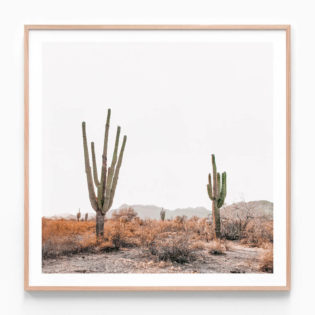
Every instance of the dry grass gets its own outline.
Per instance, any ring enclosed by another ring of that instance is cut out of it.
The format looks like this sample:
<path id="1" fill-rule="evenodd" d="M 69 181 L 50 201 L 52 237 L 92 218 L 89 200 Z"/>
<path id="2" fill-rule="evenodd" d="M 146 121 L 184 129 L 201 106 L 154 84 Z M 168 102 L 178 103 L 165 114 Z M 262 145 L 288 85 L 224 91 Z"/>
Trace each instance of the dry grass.
<path id="1" fill-rule="evenodd" d="M 196 258 L 194 249 L 190 245 L 190 243 L 186 236 L 176 237 L 172 236 L 165 239 L 159 239 L 152 242 L 148 247 L 150 253 L 155 256 L 158 261 L 169 261 L 176 262 L 181 264 L 190 262 L 195 260 Z"/>
<path id="2" fill-rule="evenodd" d="M 119 250 L 120 248 L 139 247 L 150 254 L 154 260 L 184 263 L 193 261 L 199 253 L 205 251 L 213 255 L 224 255 L 229 249 L 225 240 L 235 240 L 247 246 L 253 246 L 267 248 L 269 252 L 262 258 L 261 271 L 266 272 L 272 272 L 273 253 L 272 249 L 273 235 L 273 221 L 260 218 L 252 219 L 242 225 L 238 220 L 228 219 L 222 220 L 222 235 L 224 239 L 220 241 L 213 240 L 212 224 L 208 219 L 177 217 L 173 220 L 143 220 L 136 216 L 132 209 L 127 209 L 119 213 L 115 213 L 113 218 L 105 220 L 103 239 L 97 240 L 95 236 L 95 221 L 82 221 L 58 219 L 54 220 L 45 218 L 42 219 L 42 255 L 44 259 L 64 255 L 69 255 L 84 252 L 105 252 Z"/>
<path id="3" fill-rule="evenodd" d="M 102 240 L 97 239 L 95 235 L 95 222 L 91 221 L 82 221 L 66 220 L 62 219 L 54 220 L 43 218 L 42 221 L 42 254 L 43 258 L 51 258 L 63 255 L 68 255 L 83 252 L 87 252 L 108 251 L 117 250 L 121 247 L 131 247 L 138 244 L 135 235 L 133 235 L 134 229 L 133 224 L 122 222 L 119 220 L 109 220 L 105 221 L 104 236 Z"/>
<path id="4" fill-rule="evenodd" d="M 237 219 L 223 219 L 221 229 L 222 237 L 228 240 L 240 240 L 242 244 L 245 244 L 252 247 L 263 247 L 263 244 L 268 243 L 273 243 L 273 221 L 262 217 L 256 217 L 258 218 L 253 218 L 245 222 Z"/>
<path id="5" fill-rule="evenodd" d="M 87 250 L 91 250 L 96 244 L 96 238 L 91 236 L 95 233 L 95 223 L 90 221 L 85 222 L 79 221 L 74 221 L 59 219 L 61 220 L 53 220 L 42 218 L 42 252 L 43 258 L 54 257 L 81 252 Z"/>
<path id="6" fill-rule="evenodd" d="M 273 273 L 273 246 L 271 245 L 269 245 L 268 249 L 267 247 L 267 251 L 261 258 L 260 271 L 269 273 Z"/>
<path id="7" fill-rule="evenodd" d="M 227 250 L 227 246 L 226 248 L 225 241 L 223 240 L 213 240 L 209 245 L 208 247 L 209 251 L 210 254 L 215 255 L 223 255 Z"/>

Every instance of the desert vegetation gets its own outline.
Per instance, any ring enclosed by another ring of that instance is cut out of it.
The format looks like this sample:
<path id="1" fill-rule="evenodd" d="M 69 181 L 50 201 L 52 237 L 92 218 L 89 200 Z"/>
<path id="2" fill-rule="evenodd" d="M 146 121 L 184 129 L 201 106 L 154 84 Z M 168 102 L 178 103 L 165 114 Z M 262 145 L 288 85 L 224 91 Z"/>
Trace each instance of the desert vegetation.
<path id="1" fill-rule="evenodd" d="M 141 219 L 131 207 L 112 212 L 111 218 L 106 219 L 104 223 L 104 234 L 102 238 L 96 236 L 95 218 L 85 221 L 42 218 L 42 246 L 43 272 L 64 272 L 58 267 L 58 262 L 67 261 L 67 272 L 71 272 L 68 261 L 80 259 L 74 265 L 82 264 L 84 272 L 147 272 L 187 272 L 273 272 L 273 226 L 271 217 L 251 215 L 251 209 L 238 209 L 235 216 L 222 212 L 221 217 L 221 239 L 216 238 L 214 231 L 215 225 L 211 219 L 205 218 L 178 216 L 171 220 Z M 115 257 L 115 265 L 109 265 L 113 257 Z M 78 268 L 71 271 L 78 272 Z M 93 258 L 92 263 L 87 262 Z M 95 266 L 99 258 L 99 264 Z"/>
<path id="2" fill-rule="evenodd" d="M 93 172 L 93 177 L 92 174 L 89 156 L 89 151 L 87 142 L 86 127 L 86 123 L 82 121 L 82 133 L 84 154 L 85 168 L 89 197 L 91 205 L 96 213 L 96 228 L 95 232 L 98 237 L 102 237 L 104 234 L 104 217 L 112 205 L 117 185 L 120 170 L 127 138 L 126 134 L 123 138 L 123 141 L 120 150 L 119 156 L 117 159 L 121 127 L 117 127 L 114 150 L 113 151 L 112 161 L 110 167 L 107 167 L 107 155 L 109 131 L 110 124 L 111 110 L 108 109 L 106 122 L 102 159 L 102 164 L 100 178 L 98 176 L 97 164 L 96 162 L 94 142 L 91 142 L 91 148 Z M 97 190 L 97 196 L 95 193 L 94 184 Z"/>
<path id="3" fill-rule="evenodd" d="M 211 218 L 206 208 L 207 217 L 202 218 L 197 216 L 188 218 L 185 214 L 166 219 L 166 209 L 160 208 L 157 219 L 139 217 L 137 212 L 130 206 L 110 212 L 114 199 L 127 138 L 124 135 L 119 154 L 120 127 L 117 127 L 115 142 L 111 164 L 107 167 L 107 154 L 111 111 L 109 108 L 107 115 L 103 148 L 101 172 L 99 177 L 98 174 L 94 142 L 91 142 L 92 172 L 90 161 L 85 122 L 82 122 L 82 133 L 85 168 L 89 200 L 95 213 L 94 217 L 88 215 L 82 216 L 80 208 L 73 220 L 46 218 L 42 218 L 42 244 L 43 272 L 101 272 L 116 273 L 145 272 L 158 273 L 163 272 L 222 273 L 273 272 L 273 223 L 272 216 L 259 213 L 248 203 L 239 203 L 232 207 L 225 207 L 227 188 L 226 171 L 221 174 L 217 170 L 215 155 L 211 155 L 212 173 L 208 175 L 207 192 L 212 204 Z"/>
<path id="4" fill-rule="evenodd" d="M 209 197 L 212 202 L 212 214 L 213 218 L 214 230 L 213 228 L 215 238 L 221 238 L 221 228 L 220 209 L 223 205 L 226 197 L 226 172 L 223 172 L 222 175 L 217 171 L 216 163 L 214 153 L 211 157 L 212 161 L 213 181 L 209 172 L 208 179 L 207 189 Z M 221 176 L 222 178 L 222 184 L 221 181 Z"/>
<path id="5" fill-rule="evenodd" d="M 163 222 L 165 219 L 166 213 L 164 209 L 162 207 L 162 210 L 160 212 L 160 218 Z"/>

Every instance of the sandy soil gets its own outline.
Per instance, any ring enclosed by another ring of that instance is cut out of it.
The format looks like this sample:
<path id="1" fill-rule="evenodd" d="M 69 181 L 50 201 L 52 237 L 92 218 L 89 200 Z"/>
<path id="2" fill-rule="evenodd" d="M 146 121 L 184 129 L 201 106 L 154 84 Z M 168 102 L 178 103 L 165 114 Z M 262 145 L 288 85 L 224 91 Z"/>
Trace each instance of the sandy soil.
<path id="1" fill-rule="evenodd" d="M 173 262 L 156 261 L 156 259 L 145 250 L 140 248 L 125 248 L 118 251 L 107 253 L 98 253 L 78 254 L 70 256 L 64 256 L 53 259 L 47 259 L 43 260 L 42 269 L 43 273 L 260 273 L 259 268 L 260 258 L 264 252 L 264 249 L 258 248 L 251 248 L 243 246 L 237 243 L 231 243 L 225 254 L 221 255 L 213 255 L 206 250 L 200 250 L 196 252 L 197 260 L 190 263 L 180 264 Z"/>

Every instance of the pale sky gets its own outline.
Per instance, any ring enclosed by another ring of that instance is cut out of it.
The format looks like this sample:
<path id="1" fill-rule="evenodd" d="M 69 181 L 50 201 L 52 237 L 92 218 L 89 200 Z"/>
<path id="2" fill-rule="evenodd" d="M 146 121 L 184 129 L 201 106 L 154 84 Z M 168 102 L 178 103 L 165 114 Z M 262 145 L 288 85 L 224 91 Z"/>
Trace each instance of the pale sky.
<path id="1" fill-rule="evenodd" d="M 243 200 L 273 200 L 273 52 L 271 43 L 172 43 L 154 42 L 150 43 L 48 43 L 43 46 L 43 193 L 43 214 L 74 213 L 80 208 L 84 212 L 93 211 L 90 205 L 85 175 L 81 128 L 81 122 L 86 120 L 88 141 L 95 141 L 98 168 L 101 166 L 101 156 L 107 108 L 112 108 L 109 149 L 110 161 L 117 124 L 122 127 L 122 135 L 126 134 L 128 138 L 123 162 L 120 173 L 113 209 L 125 203 L 161 206 L 168 209 L 202 206 L 211 208 L 206 189 L 208 172 L 212 171 L 210 155 L 215 153 L 219 172 L 227 171 L 227 203 Z"/>

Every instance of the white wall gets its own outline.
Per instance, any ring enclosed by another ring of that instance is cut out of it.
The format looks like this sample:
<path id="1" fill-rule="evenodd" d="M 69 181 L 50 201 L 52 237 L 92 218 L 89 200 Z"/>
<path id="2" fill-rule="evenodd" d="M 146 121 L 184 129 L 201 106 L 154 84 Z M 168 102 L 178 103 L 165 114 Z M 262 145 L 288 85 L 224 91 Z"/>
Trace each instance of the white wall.
<path id="1" fill-rule="evenodd" d="M 183 314 L 219 312 L 219 314 L 314 314 L 313 300 L 314 262 L 312 258 L 314 251 L 313 235 L 315 214 L 314 207 L 310 202 L 313 194 L 314 163 L 315 147 L 312 138 L 315 133 L 314 114 L 314 75 L 315 71 L 314 12 L 313 0 L 267 0 L 263 1 L 245 0 L 189 0 L 160 0 L 156 1 L 142 0 L 109 1 L 103 0 L 65 0 L 43 1 L 2 0 L 0 6 L 0 88 L 1 145 L 0 184 L 2 206 L 0 220 L 1 245 L 0 272 L 0 313 L 5 314 L 89 314 L 167 314 L 176 313 Z M 58 23 L 77 24 L 152 23 L 221 24 L 225 23 L 254 24 L 273 24 L 292 23 L 292 163 L 292 291 L 288 293 L 257 292 L 205 293 L 38 293 L 24 293 L 23 288 L 23 33 L 23 24 L 37 24 L 35 23 L 49 24 Z"/>

